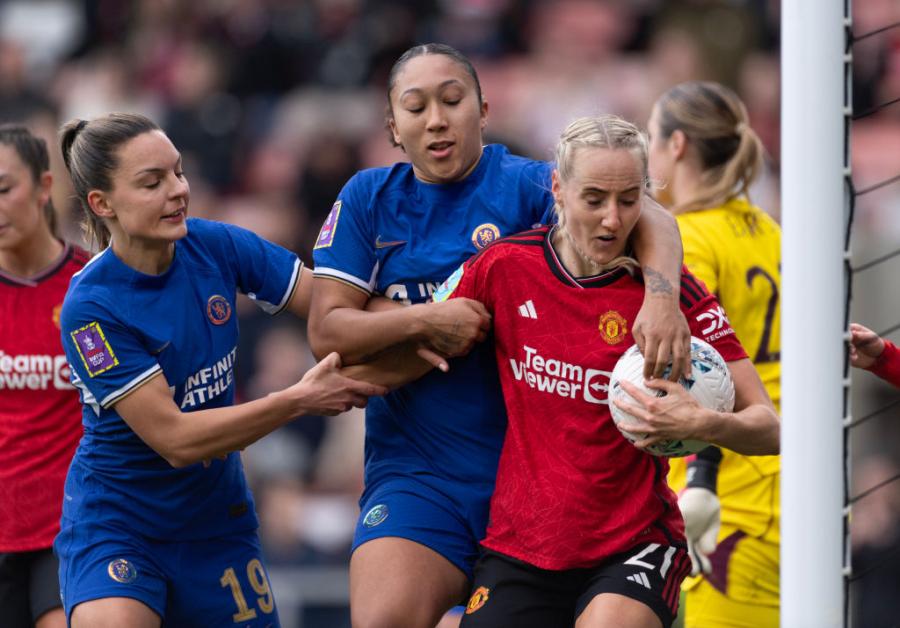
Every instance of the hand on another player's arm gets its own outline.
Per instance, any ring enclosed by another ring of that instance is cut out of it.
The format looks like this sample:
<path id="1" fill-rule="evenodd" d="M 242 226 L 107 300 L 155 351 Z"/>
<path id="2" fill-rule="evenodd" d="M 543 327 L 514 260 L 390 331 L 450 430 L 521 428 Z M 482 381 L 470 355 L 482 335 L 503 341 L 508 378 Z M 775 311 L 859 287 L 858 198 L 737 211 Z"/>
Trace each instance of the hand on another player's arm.
<path id="1" fill-rule="evenodd" d="M 435 352 L 447 357 L 455 357 L 467 354 L 477 342 L 481 342 L 486 339 L 491 327 L 491 315 L 481 302 L 466 298 L 454 298 L 441 302 L 415 306 L 423 331 L 420 339 Z"/>
<path id="2" fill-rule="evenodd" d="M 690 372 L 690 330 L 679 304 L 683 251 L 680 233 L 675 219 L 646 193 L 642 199 L 642 214 L 631 237 L 636 254 L 641 263 L 645 287 L 644 302 L 634 322 L 632 334 L 645 359 L 644 377 L 661 377 L 670 362 L 673 366 L 668 378 L 675 382 L 682 374 Z"/>
<path id="3" fill-rule="evenodd" d="M 365 381 L 383 386 L 391 390 L 398 388 L 419 378 L 435 367 L 444 372 L 449 372 L 449 365 L 445 357 L 435 352 L 428 347 L 420 343 L 407 342 L 387 350 L 369 362 L 345 367 L 341 370 L 343 374 L 354 379 Z"/>
<path id="4" fill-rule="evenodd" d="M 354 407 L 364 407 L 368 397 L 387 393 L 384 387 L 351 379 L 340 373 L 340 357 L 332 353 L 304 375 L 300 382 L 263 398 L 232 406 L 184 412 L 176 404 L 165 377 L 156 375 L 115 404 L 114 409 L 141 439 L 174 467 L 180 468 L 242 449 L 275 429 L 301 415 L 318 414 L 334 415 Z"/>

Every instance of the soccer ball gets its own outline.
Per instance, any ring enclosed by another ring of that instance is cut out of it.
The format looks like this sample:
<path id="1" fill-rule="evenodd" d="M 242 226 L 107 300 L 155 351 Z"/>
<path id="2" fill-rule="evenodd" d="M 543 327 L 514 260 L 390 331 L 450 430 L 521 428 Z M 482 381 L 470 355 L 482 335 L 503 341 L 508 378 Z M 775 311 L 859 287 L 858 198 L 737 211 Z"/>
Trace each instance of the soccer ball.
<path id="1" fill-rule="evenodd" d="M 689 377 L 682 377 L 679 381 L 702 406 L 724 412 L 733 411 L 735 396 L 734 385 L 728 366 L 717 350 L 700 338 L 691 337 L 691 373 Z M 621 426 L 633 426 L 639 424 L 639 419 L 624 411 L 614 404 L 614 400 L 621 399 L 627 402 L 635 402 L 621 387 L 621 381 L 628 381 L 652 396 L 665 396 L 664 392 L 645 387 L 643 373 L 644 359 L 636 344 L 625 352 L 618 361 L 610 377 L 608 398 L 611 414 L 624 437 L 632 443 L 643 438 L 645 434 L 628 431 Z M 707 443 L 696 440 L 677 440 L 661 441 L 645 450 L 657 456 L 679 457 L 695 453 L 706 447 Z M 671 365 L 664 372 L 665 377 L 670 371 Z"/>

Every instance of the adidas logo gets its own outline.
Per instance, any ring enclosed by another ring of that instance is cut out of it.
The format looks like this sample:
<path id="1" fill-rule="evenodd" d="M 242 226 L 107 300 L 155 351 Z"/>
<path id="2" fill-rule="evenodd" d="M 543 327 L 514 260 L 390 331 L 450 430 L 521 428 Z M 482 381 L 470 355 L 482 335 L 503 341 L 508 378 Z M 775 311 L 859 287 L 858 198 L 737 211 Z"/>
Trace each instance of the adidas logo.
<path id="1" fill-rule="evenodd" d="M 528 300 L 523 304 L 518 307 L 518 311 L 520 316 L 527 318 L 533 319 L 537 319 L 538 317 L 535 309 L 532 300 Z"/>
<path id="2" fill-rule="evenodd" d="M 644 572 L 639 572 L 627 577 L 626 579 L 641 585 L 651 590 L 651 586 L 647 577 Z"/>

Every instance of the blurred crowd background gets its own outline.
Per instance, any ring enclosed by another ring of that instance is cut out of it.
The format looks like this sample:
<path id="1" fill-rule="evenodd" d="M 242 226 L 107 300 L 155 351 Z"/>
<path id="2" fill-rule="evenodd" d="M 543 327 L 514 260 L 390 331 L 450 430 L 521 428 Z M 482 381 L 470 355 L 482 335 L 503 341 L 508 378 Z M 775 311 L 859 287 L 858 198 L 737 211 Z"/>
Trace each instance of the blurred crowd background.
<path id="1" fill-rule="evenodd" d="M 548 158 L 562 128 L 576 116 L 612 111 L 644 125 L 654 99 L 669 86 L 685 80 L 713 79 L 735 88 L 748 105 L 751 121 L 768 149 L 768 171 L 753 192 L 753 201 L 779 217 L 779 2 L 775 0 L 191 0 L 0 0 L 0 119 L 25 121 L 54 146 L 58 125 L 73 117 L 87 118 L 118 110 L 143 112 L 159 122 L 183 154 L 192 193 L 190 214 L 240 224 L 299 253 L 307 263 L 320 225 L 344 182 L 357 170 L 404 160 L 403 151 L 390 145 L 384 123 L 386 77 L 394 60 L 413 44 L 437 40 L 455 46 L 474 60 L 490 110 L 486 138 L 533 158 Z M 275 584 L 285 625 L 337 626 L 346 621 L 345 571 L 361 486 L 363 417 L 356 412 L 334 418 L 304 418 L 247 449 L 244 460 L 254 487 L 268 562 L 274 573 L 288 574 Z M 297 381 L 313 362 L 302 324 L 285 318 L 272 321 L 245 302 L 239 309 L 242 333 L 236 376 L 240 400 L 251 400 Z M 853 178 L 858 190 L 900 174 L 900 106 L 891 106 L 852 125 Z M 859 113 L 900 95 L 900 29 L 893 29 L 854 45 L 853 104 Z M 900 488 L 896 482 L 859 502 L 854 511 L 854 546 L 858 566 L 868 568 L 899 547 Z M 895 409 L 872 419 L 853 434 L 853 494 L 897 473 L 900 458 L 900 420 Z M 892 251 L 900 245 L 900 183 L 858 198 L 853 241 L 855 265 Z M 893 260 L 857 275 L 851 317 L 879 331 L 900 323 L 900 292 Z M 895 617 L 900 569 L 895 559 L 854 584 L 860 612 L 877 611 L 872 617 Z M 854 0 L 854 33 L 868 32 L 900 20 L 897 0 Z M 893 400 L 897 393 L 866 373 L 854 373 L 853 413 L 859 417 Z M 54 197 L 68 239 L 80 242 L 79 214 L 56 148 Z M 298 599 L 299 582 L 318 582 L 318 602 Z M 885 625 L 859 614 L 861 626 Z M 884 603 L 895 607 L 891 615 L 881 615 Z"/>

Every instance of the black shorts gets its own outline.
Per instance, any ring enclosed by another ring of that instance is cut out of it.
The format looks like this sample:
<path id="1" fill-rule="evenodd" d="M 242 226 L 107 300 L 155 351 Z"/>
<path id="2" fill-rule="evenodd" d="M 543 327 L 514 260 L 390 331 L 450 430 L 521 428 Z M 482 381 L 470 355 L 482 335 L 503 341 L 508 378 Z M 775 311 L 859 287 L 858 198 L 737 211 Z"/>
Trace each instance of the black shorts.
<path id="1" fill-rule="evenodd" d="M 39 617 L 49 611 L 62 606 L 59 589 L 58 562 L 51 549 L 24 552 L 0 553 L 0 622 L 4 628 L 31 628 Z"/>
<path id="2" fill-rule="evenodd" d="M 637 546 L 626 552 L 612 556 L 596 567 L 558 571 L 546 570 L 487 549 L 476 564 L 472 593 L 460 628 L 516 627 L 521 628 L 571 628 L 577 618 L 598 594 L 616 593 L 638 601 L 648 606 L 660 619 L 664 627 L 670 627 L 677 613 L 681 582 L 690 569 L 690 560 L 684 548 L 651 543 Z"/>

